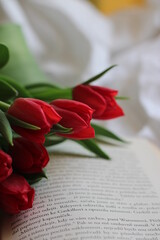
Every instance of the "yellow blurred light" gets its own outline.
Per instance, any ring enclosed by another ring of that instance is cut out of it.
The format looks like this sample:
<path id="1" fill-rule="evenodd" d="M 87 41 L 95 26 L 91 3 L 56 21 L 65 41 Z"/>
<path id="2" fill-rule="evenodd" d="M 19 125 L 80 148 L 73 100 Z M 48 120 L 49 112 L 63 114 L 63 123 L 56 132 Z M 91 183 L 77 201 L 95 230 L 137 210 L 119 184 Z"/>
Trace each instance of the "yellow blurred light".
<path id="1" fill-rule="evenodd" d="M 91 0 L 91 2 L 95 4 L 98 8 L 100 10 L 105 13 L 108 13 L 109 14 L 119 10 L 134 6 L 143 6 L 145 4 L 145 0 Z"/>

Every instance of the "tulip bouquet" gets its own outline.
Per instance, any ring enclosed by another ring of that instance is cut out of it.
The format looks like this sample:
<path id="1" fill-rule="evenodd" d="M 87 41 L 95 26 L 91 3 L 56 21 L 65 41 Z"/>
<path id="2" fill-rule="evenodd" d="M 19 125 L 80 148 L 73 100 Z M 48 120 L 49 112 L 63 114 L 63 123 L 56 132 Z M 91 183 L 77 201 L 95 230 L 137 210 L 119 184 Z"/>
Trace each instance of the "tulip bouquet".
<path id="1" fill-rule="evenodd" d="M 0 47 L 0 209 L 9 213 L 14 214 L 32 207 L 35 192 L 31 185 L 46 177 L 44 170 L 49 160 L 49 156 L 47 151 L 47 147 L 63 142 L 68 139 L 76 142 L 91 151 L 98 156 L 105 159 L 109 159 L 108 155 L 102 151 L 96 140 L 100 136 L 106 137 L 118 141 L 123 141 L 120 137 L 96 124 L 91 122 L 92 119 L 103 120 L 107 120 L 119 117 L 124 115 L 122 108 L 117 104 L 118 92 L 111 89 L 91 84 L 110 70 L 113 66 L 107 69 L 101 73 L 77 86 L 70 88 L 61 88 L 52 84 L 51 82 L 43 81 L 31 82 L 32 74 L 34 79 L 37 74 L 39 78 L 41 72 L 38 69 L 36 74 L 33 74 L 33 70 L 37 69 L 32 61 L 32 66 L 24 67 L 17 64 L 23 64 L 23 62 L 16 60 L 22 57 L 17 48 L 17 43 L 14 47 L 14 53 L 16 56 L 12 54 L 12 46 L 9 38 L 4 38 Z M 25 54 L 26 59 L 28 58 L 27 49 Z M 17 70 L 13 72 L 13 65 Z M 21 42 L 22 45 L 26 44 Z"/>

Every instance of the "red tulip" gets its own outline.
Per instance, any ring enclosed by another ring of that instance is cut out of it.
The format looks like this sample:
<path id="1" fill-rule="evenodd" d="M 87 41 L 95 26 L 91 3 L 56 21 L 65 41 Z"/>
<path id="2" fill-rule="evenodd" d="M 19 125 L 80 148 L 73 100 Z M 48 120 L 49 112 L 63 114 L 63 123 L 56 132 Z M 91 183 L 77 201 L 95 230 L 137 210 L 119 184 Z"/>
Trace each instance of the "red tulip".
<path id="1" fill-rule="evenodd" d="M 42 170 L 47 164 L 49 160 L 49 157 L 47 152 L 45 148 L 42 144 L 28 141 L 27 139 L 23 138 L 17 138 L 12 142 L 14 142 L 14 146 L 9 148 L 11 149 L 9 151 L 12 157 L 13 161 L 13 168 L 17 171 L 21 173 L 37 173 L 42 171 Z"/>
<path id="2" fill-rule="evenodd" d="M 52 107 L 59 113 L 62 118 L 59 123 L 63 126 L 67 128 L 72 128 L 72 132 L 69 134 L 58 134 L 60 135 L 68 138 L 77 139 L 85 139 L 92 138 L 95 136 L 94 129 L 90 126 L 90 122 L 92 118 L 92 115 L 93 111 L 90 107 L 85 104 L 75 101 L 71 100 L 67 100 L 59 99 L 51 102 Z"/>
<path id="3" fill-rule="evenodd" d="M 115 97 L 118 93 L 118 91 L 102 87 L 98 86 L 84 85 L 79 85 L 73 89 L 73 99 L 84 103 L 91 107 L 91 108 L 95 110 L 93 114 L 93 118 L 96 119 L 106 120 L 116 118 L 124 115 L 124 113 L 122 109 L 117 103 L 115 99 Z"/>
<path id="4" fill-rule="evenodd" d="M 11 175 L 12 171 L 12 158 L 7 154 L 1 150 L 0 151 L 0 182 L 4 181 L 5 179 Z"/>
<path id="5" fill-rule="evenodd" d="M 59 122 L 61 118 L 55 110 L 47 103 L 43 101 L 35 99 L 29 98 L 17 98 L 8 110 L 8 114 L 12 115 L 14 117 L 33 125 L 37 126 L 41 129 L 39 130 L 34 130 L 23 128 L 22 127 L 13 125 L 12 127 L 14 130 L 16 132 L 22 136 L 34 142 L 44 143 L 45 139 L 44 135 L 48 133 L 53 125 Z"/>
<path id="6" fill-rule="evenodd" d="M 33 188 L 31 188 L 27 181 L 26 181 L 24 177 L 14 174 L 13 174 L 6 179 L 6 180 L 1 183 L 0 184 L 0 209 L 2 209 L 6 212 L 13 214 L 19 213 L 21 210 L 25 210 L 29 208 L 32 208 L 35 192 Z"/>

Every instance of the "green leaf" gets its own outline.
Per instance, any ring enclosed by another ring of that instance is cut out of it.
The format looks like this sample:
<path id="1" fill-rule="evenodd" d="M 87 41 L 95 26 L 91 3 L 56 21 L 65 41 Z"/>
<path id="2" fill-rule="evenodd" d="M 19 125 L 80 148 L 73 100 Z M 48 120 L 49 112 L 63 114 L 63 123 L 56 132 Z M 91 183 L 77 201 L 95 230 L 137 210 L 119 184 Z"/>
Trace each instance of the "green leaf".
<path id="1" fill-rule="evenodd" d="M 5 45 L 1 44 L 0 45 L 0 68 L 3 68 L 7 63 L 9 59 L 9 53 L 8 49 Z"/>
<path id="2" fill-rule="evenodd" d="M 108 130 L 107 129 L 100 126 L 92 123 L 93 124 L 91 124 L 95 131 L 95 135 L 98 135 L 113 139 L 114 140 L 119 141 L 125 143 L 125 141 L 123 139 L 116 135 L 112 132 Z"/>
<path id="3" fill-rule="evenodd" d="M 0 102 L 0 109 L 4 112 L 5 112 L 9 109 L 10 105 L 8 103 L 1 101 Z"/>
<path id="4" fill-rule="evenodd" d="M 38 182 L 44 178 L 48 179 L 47 178 L 45 171 L 43 171 L 39 173 L 29 174 L 23 174 L 24 178 L 25 177 L 29 184 L 33 184 Z"/>
<path id="5" fill-rule="evenodd" d="M 95 140 L 91 139 L 86 139 L 88 140 L 81 140 L 75 141 L 84 147 L 88 150 L 94 153 L 99 157 L 107 160 L 110 160 L 110 157 L 97 145 L 99 144 L 96 144 Z"/>
<path id="6" fill-rule="evenodd" d="M 27 45 L 27 44 L 20 26 L 12 23 L 8 23 L 4 24 L 0 24 L 0 42 L 5 43 L 8 47 L 10 51 L 10 60 L 6 66 L 2 70 L 2 74 L 12 76 L 19 83 L 23 86 L 34 83 L 41 82 L 47 82 L 51 81 L 46 76 L 38 65 L 32 53 Z"/>
<path id="7" fill-rule="evenodd" d="M 40 127 L 33 125 L 18 119 L 14 117 L 7 113 L 6 114 L 6 115 L 11 125 L 15 125 L 20 127 L 32 130 L 36 130 L 34 131 L 39 130 L 40 130 Z"/>
<path id="8" fill-rule="evenodd" d="M 0 132 L 4 138 L 9 144 L 13 145 L 12 136 L 12 130 L 8 120 L 6 117 L 4 112 L 0 110 Z"/>
<path id="9" fill-rule="evenodd" d="M 70 88 L 60 89 L 60 88 L 42 87 L 44 88 L 40 88 L 28 89 L 28 90 L 32 96 L 32 97 L 40 99 L 44 101 L 51 101 L 59 98 L 64 99 L 72 99 L 72 89 Z"/>
<path id="10" fill-rule="evenodd" d="M 57 133 L 66 133 L 64 134 L 71 133 L 72 132 L 72 128 L 68 128 L 64 127 L 63 126 L 59 124 L 55 124 L 52 128 L 49 134 L 50 135 Z"/>
<path id="11" fill-rule="evenodd" d="M 115 99 L 118 100 L 129 100 L 131 98 L 124 96 L 116 96 Z"/>
<path id="12" fill-rule="evenodd" d="M 26 86 L 26 89 L 35 89 L 33 88 L 37 89 L 50 88 L 55 88 L 59 89 L 59 87 L 50 83 L 47 83 L 43 82 L 45 83 L 40 83 L 30 84 Z"/>
<path id="13" fill-rule="evenodd" d="M 51 136 L 46 136 L 46 137 L 45 141 L 44 146 L 47 147 L 59 144 L 65 141 L 66 139 L 67 138 L 60 137 L 53 135 Z"/>
<path id="14" fill-rule="evenodd" d="M 18 94 L 17 90 L 8 83 L 1 79 L 0 80 L 0 89 L 1 91 L 0 96 L 0 100 L 4 101 L 8 101 L 7 100 L 15 98 L 15 97 L 19 95 Z"/>
<path id="15" fill-rule="evenodd" d="M 108 71 L 117 66 L 118 65 L 113 65 L 103 71 L 97 75 L 91 78 L 83 83 L 85 85 L 87 85 L 94 81 L 98 79 L 108 72 Z"/>
<path id="16" fill-rule="evenodd" d="M 9 77 L 4 75 L 0 75 L 0 81 L 2 81 L 6 83 L 7 85 L 7 83 L 15 89 L 18 93 L 18 97 L 31 97 L 31 94 L 20 84 L 16 82 L 17 81 Z"/>

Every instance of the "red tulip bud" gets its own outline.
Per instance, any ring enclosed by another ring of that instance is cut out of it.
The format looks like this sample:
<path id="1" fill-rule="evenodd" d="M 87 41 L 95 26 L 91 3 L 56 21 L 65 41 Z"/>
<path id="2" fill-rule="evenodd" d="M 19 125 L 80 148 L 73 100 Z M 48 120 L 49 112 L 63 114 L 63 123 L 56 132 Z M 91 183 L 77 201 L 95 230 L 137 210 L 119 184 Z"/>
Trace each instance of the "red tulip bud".
<path id="1" fill-rule="evenodd" d="M 21 210 L 25 210 L 29 208 L 32 208 L 35 192 L 33 188 L 31 188 L 27 181 L 26 181 L 24 177 L 14 174 L 13 174 L 4 181 L 0 183 L 0 208 L 4 210 L 6 212 L 13 214 L 19 213 Z"/>
<path id="2" fill-rule="evenodd" d="M 46 140 L 45 139 L 44 135 L 48 133 L 53 125 L 58 123 L 59 122 L 61 118 L 55 110 L 47 103 L 37 99 L 27 98 L 19 98 L 14 101 L 14 102 L 10 107 L 8 110 L 8 114 L 23 121 L 36 126 L 40 128 L 40 130 L 34 130 L 23 128 L 22 127 L 13 125 L 12 127 L 17 133 L 31 141 L 36 142 L 42 143 Z"/>
<path id="3" fill-rule="evenodd" d="M 31 142 L 24 138 L 17 138 L 12 142 L 14 142 L 14 146 L 9 148 L 11 149 L 9 151 L 12 157 L 13 161 L 13 166 L 15 170 L 21 173 L 38 173 L 42 171 L 42 170 L 47 164 L 49 160 L 49 157 L 47 151 L 43 145 L 39 143 Z"/>
<path id="4" fill-rule="evenodd" d="M 91 107 L 91 108 L 95 110 L 93 114 L 93 118 L 95 119 L 106 120 L 116 118 L 124 115 L 124 113 L 122 109 L 117 103 L 115 99 L 115 96 L 119 93 L 115 90 L 114 90 L 98 86 L 84 85 L 79 85 L 73 89 L 73 99 L 84 103 Z"/>
<path id="5" fill-rule="evenodd" d="M 1 150 L 0 151 L 0 182 L 4 181 L 5 179 L 11 175 L 12 171 L 12 160 L 10 156 Z"/>
<path id="6" fill-rule="evenodd" d="M 72 128 L 72 133 L 66 134 L 57 134 L 67 138 L 78 139 L 83 139 L 94 138 L 95 134 L 93 129 L 90 124 L 90 122 L 92 118 L 93 111 L 90 107 L 85 104 L 76 101 L 70 100 L 59 99 L 51 102 L 52 107 L 59 113 L 62 118 L 59 123 L 63 126 L 67 128 Z"/>

